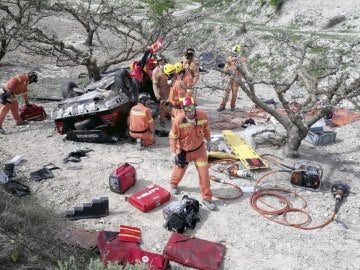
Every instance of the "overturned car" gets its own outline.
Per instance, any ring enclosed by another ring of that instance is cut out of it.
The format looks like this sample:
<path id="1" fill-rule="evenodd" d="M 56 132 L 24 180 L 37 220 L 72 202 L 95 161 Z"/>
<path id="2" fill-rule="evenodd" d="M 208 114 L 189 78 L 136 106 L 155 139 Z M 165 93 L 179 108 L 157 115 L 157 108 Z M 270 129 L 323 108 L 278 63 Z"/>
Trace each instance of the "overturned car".
<path id="1" fill-rule="evenodd" d="M 101 80 L 90 84 L 83 89 L 73 82 L 67 82 L 62 85 L 62 92 L 63 100 L 59 102 L 57 108 L 53 109 L 51 116 L 54 121 L 58 133 L 62 134 L 66 134 L 66 139 L 75 141 L 86 142 L 117 142 L 120 138 L 125 136 L 127 125 L 127 117 L 132 106 L 137 102 L 138 92 L 137 84 L 126 69 L 120 69 L 102 74 Z"/>

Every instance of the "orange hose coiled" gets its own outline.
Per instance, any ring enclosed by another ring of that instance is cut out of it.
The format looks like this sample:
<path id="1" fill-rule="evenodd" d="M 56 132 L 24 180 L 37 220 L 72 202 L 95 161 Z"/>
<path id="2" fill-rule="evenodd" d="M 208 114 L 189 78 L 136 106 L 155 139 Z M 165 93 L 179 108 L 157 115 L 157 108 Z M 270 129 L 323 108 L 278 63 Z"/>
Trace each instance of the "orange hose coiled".
<path id="1" fill-rule="evenodd" d="M 309 230 L 318 229 L 324 227 L 334 220 L 336 214 L 335 210 L 332 214 L 324 223 L 311 227 L 307 226 L 313 221 L 309 213 L 304 210 L 307 206 L 306 200 L 298 194 L 289 190 L 276 188 L 260 189 L 257 191 L 259 185 L 262 180 L 271 174 L 276 173 L 281 171 L 279 170 L 274 170 L 266 173 L 257 179 L 255 186 L 255 190 L 250 199 L 250 204 L 256 212 L 270 220 L 283 225 L 290 226 L 300 229 L 305 230 Z M 280 209 L 275 209 L 270 205 L 261 200 L 264 196 L 274 197 L 278 199 L 286 205 Z M 283 195 L 280 193 L 291 193 L 304 202 L 302 208 L 293 208 L 291 202 Z M 290 212 L 302 213 L 306 217 L 305 221 L 297 223 L 292 223 L 288 221 L 287 216 Z M 258 202 L 259 200 L 268 207 L 275 210 L 266 210 L 259 207 Z M 272 217 L 275 216 L 274 215 L 278 216 L 282 216 L 282 221 Z"/>

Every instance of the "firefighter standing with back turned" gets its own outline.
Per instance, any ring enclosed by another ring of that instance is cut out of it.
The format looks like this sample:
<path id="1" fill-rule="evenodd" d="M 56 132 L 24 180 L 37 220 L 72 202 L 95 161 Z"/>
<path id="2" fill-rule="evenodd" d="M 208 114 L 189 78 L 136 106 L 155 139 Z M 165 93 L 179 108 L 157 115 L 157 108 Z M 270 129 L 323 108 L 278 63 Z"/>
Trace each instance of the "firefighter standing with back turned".
<path id="1" fill-rule="evenodd" d="M 170 150 L 172 153 L 172 158 L 175 164 L 172 173 L 170 182 L 171 194 L 178 194 L 178 186 L 184 175 L 187 169 L 189 162 L 194 161 L 199 177 L 199 184 L 201 189 L 202 203 L 204 205 L 211 211 L 215 210 L 216 206 L 212 199 L 212 193 L 210 189 L 210 184 L 208 160 L 204 139 L 208 142 L 210 142 L 210 131 L 208 119 L 208 115 L 204 111 L 195 109 L 197 108 L 193 97 L 185 97 L 182 102 L 183 110 L 180 114 L 177 115 L 173 121 L 171 130 L 169 134 Z"/>
<path id="2" fill-rule="evenodd" d="M 155 142 L 154 135 L 154 122 L 152 116 L 151 110 L 147 107 L 150 101 L 150 96 L 145 93 L 141 93 L 138 97 L 138 104 L 131 108 L 130 113 L 128 120 L 129 128 L 129 133 L 131 137 L 136 139 L 137 143 L 137 148 L 142 150 L 142 147 L 147 147 Z"/>
<path id="3" fill-rule="evenodd" d="M 182 112 L 181 107 L 182 109 L 181 100 L 187 96 L 192 96 L 192 92 L 190 88 L 193 83 L 193 80 L 190 73 L 187 69 L 184 69 L 182 63 L 179 62 L 174 64 L 176 77 L 173 82 L 170 89 L 170 92 L 168 100 L 172 105 L 172 111 L 173 119 L 180 113 Z"/>
<path id="4" fill-rule="evenodd" d="M 154 94 L 156 98 L 159 102 L 160 103 L 159 112 L 160 125 L 165 128 L 165 121 L 167 112 L 164 107 L 164 105 L 169 97 L 170 87 L 167 82 L 168 81 L 168 77 L 167 76 L 163 71 L 166 60 L 164 56 L 160 54 L 156 54 L 157 65 L 153 71 L 152 76 L 152 81 Z"/>
<path id="5" fill-rule="evenodd" d="M 30 106 L 27 94 L 28 88 L 28 84 L 38 81 L 38 77 L 37 73 L 33 72 L 29 72 L 28 74 L 23 74 L 17 75 L 11 78 L 5 84 L 0 92 L 0 134 L 5 134 L 5 131 L 2 126 L 6 116 L 9 111 L 11 111 L 13 118 L 18 126 L 28 124 L 28 122 L 22 119 L 19 114 L 19 106 L 15 95 L 22 95 L 24 102 L 26 106 Z"/>

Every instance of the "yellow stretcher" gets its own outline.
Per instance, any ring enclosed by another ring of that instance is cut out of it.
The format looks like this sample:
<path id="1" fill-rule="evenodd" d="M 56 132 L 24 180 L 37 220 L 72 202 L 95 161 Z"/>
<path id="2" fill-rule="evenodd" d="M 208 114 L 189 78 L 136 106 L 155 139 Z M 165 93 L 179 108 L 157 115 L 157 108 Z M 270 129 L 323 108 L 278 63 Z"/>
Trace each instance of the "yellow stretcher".
<path id="1" fill-rule="evenodd" d="M 224 139 L 224 140 L 232 151 L 234 155 L 238 157 L 238 158 L 242 163 L 245 167 L 247 169 L 253 170 L 258 169 L 265 169 L 269 167 L 254 150 L 237 134 L 230 130 L 223 130 L 222 132 Z"/>
<path id="2" fill-rule="evenodd" d="M 233 159 L 237 160 L 238 158 L 238 157 L 232 154 L 218 151 L 209 151 L 211 152 L 207 152 L 209 158 L 224 159 Z"/>

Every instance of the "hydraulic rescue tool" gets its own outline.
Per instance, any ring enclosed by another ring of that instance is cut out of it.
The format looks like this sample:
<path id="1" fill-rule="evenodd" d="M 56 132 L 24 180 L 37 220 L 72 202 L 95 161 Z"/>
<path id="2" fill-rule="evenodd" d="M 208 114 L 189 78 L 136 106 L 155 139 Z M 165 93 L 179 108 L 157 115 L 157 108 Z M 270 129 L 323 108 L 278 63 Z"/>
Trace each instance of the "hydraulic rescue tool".
<path id="1" fill-rule="evenodd" d="M 323 176 L 323 170 L 321 166 L 315 163 L 306 160 L 302 160 L 294 163 L 293 167 L 293 171 L 291 173 L 291 183 L 294 185 L 300 186 L 306 188 L 315 189 L 319 189 L 321 184 L 322 174 Z"/>
<path id="2" fill-rule="evenodd" d="M 337 182 L 335 182 L 332 187 L 332 192 L 335 199 L 336 200 L 335 205 L 335 212 L 337 213 L 340 207 L 341 201 L 342 203 L 343 198 L 348 196 L 350 192 L 350 186 L 349 186 L 346 184 L 339 181 Z"/>
<path id="3" fill-rule="evenodd" d="M 288 172 L 291 174 L 290 181 L 292 185 L 311 190 L 319 190 L 321 186 L 322 177 L 323 175 L 323 171 L 322 167 L 318 164 L 307 160 L 301 160 L 294 163 L 293 166 L 289 166 L 279 162 L 279 161 L 268 156 L 272 155 L 262 155 L 262 158 L 270 161 L 275 164 L 283 168 L 281 171 L 284 172 Z"/>
<path id="4" fill-rule="evenodd" d="M 252 173 L 245 170 L 240 169 L 240 168 L 239 164 L 236 163 L 232 165 L 227 169 L 227 174 L 229 175 L 230 179 L 234 177 L 245 178 L 249 178 L 253 179 L 256 177 Z"/>

